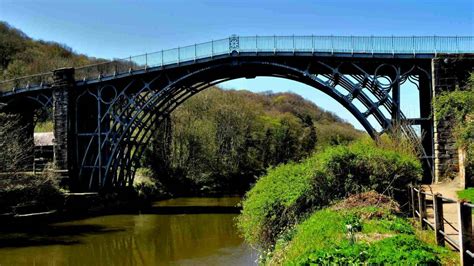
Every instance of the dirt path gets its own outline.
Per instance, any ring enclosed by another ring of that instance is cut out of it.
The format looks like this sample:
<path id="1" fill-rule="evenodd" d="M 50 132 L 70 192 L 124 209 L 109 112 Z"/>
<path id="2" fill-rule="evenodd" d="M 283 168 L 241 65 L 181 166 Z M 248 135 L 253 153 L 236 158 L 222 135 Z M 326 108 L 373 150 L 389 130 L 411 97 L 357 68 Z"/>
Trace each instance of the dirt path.
<path id="1" fill-rule="evenodd" d="M 444 219 L 446 220 L 444 224 L 445 231 L 457 244 L 459 238 L 457 230 L 458 226 L 458 214 L 457 205 L 455 204 L 443 203 L 443 211 Z M 458 199 L 457 193 L 455 192 L 463 189 L 459 184 L 457 180 L 450 181 L 452 182 L 430 185 L 424 185 L 423 188 L 426 192 L 433 194 L 438 193 L 442 194 L 443 197 L 450 198 L 456 200 Z M 433 214 L 433 210 L 431 206 L 427 210 L 428 214 L 428 218 L 430 222 L 434 222 Z"/>

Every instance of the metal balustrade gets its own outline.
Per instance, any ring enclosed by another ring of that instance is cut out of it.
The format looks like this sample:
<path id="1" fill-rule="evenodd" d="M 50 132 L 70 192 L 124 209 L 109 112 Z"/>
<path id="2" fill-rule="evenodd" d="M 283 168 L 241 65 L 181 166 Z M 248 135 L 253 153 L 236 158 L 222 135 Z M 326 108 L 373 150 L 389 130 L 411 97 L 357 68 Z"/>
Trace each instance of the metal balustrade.
<path id="1" fill-rule="evenodd" d="M 212 58 L 218 56 L 235 54 L 246 54 L 271 53 L 275 54 L 300 53 L 322 53 L 332 55 L 339 54 L 364 55 L 411 55 L 416 56 L 420 54 L 430 55 L 474 53 L 474 36 L 447 37 L 435 36 L 333 36 L 231 36 L 228 38 L 151 53 L 76 68 L 76 78 L 83 81 L 94 80 L 126 73 L 130 73 L 134 71 L 180 64 L 186 62 L 194 62 L 198 60 Z M 0 82 L 0 91 L 8 91 L 18 89 L 42 88 L 50 85 L 52 73 L 44 73 Z"/>

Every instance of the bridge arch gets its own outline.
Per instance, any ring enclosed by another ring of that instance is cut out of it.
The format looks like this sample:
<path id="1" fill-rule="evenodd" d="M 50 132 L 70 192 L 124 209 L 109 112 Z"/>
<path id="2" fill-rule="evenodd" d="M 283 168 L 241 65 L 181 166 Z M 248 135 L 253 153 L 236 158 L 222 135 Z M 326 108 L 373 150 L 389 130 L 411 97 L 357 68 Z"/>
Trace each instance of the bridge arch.
<path id="1" fill-rule="evenodd" d="M 276 62 L 257 60 L 247 60 L 243 62 L 236 60 L 228 60 L 190 71 L 173 80 L 168 76 L 158 73 L 133 78 L 122 88 L 117 89 L 117 85 L 105 84 L 94 87 L 96 97 L 101 98 L 101 93 L 108 88 L 113 90 L 112 97 L 101 101 L 106 104 L 107 108 L 100 116 L 100 125 L 107 123 L 107 127 L 95 129 L 100 143 L 98 150 L 93 148 L 95 141 L 91 138 L 80 161 L 79 175 L 83 177 L 89 176 L 89 190 L 93 190 L 98 187 L 125 186 L 132 186 L 133 178 L 146 144 L 150 139 L 155 126 L 159 123 L 183 102 L 197 93 L 210 87 L 229 80 L 240 78 L 260 76 L 277 77 L 288 79 L 303 83 L 323 92 L 344 106 L 363 126 L 373 139 L 392 128 L 391 118 L 385 114 L 393 115 L 393 103 L 387 88 L 377 80 L 377 75 L 370 75 L 355 64 L 349 66 L 358 71 L 351 74 L 345 74 L 341 71 L 342 65 L 332 66 L 324 62 L 314 62 L 303 67 L 285 62 Z M 373 117 L 382 131 L 377 133 L 376 126 L 368 120 L 369 115 Z M 92 171 L 85 171 L 88 157 L 93 164 Z M 406 134 L 414 134 L 411 128 L 405 127 Z M 397 72 L 396 79 L 389 79 L 389 84 L 393 84 L 399 76 Z M 355 99 L 362 104 L 362 108 L 354 104 Z M 83 95 L 91 94 L 91 90 L 83 93 Z M 78 105 L 82 95 L 77 98 Z M 380 109 L 385 108 L 385 113 Z M 403 117 L 403 113 L 397 115 Z"/>

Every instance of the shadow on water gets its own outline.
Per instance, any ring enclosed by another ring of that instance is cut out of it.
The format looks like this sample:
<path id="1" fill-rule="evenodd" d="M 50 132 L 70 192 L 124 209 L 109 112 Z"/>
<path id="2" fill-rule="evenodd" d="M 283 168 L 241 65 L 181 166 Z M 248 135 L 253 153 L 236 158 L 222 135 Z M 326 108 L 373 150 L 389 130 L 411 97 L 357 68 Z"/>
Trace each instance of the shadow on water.
<path id="1" fill-rule="evenodd" d="M 152 213 L 105 215 L 46 225 L 30 226 L 27 231 L 12 230 L 0 233 L 0 265 L 254 265 L 257 256 L 255 251 L 245 244 L 235 228 L 235 207 L 233 213 L 228 208 L 236 205 L 223 200 L 205 199 L 207 200 L 186 198 L 162 201 L 153 206 Z M 194 207 L 203 212 L 192 214 Z M 222 208 L 220 213 L 209 213 L 213 210 L 217 211 Z M 214 207 L 208 207 L 212 202 L 217 203 Z"/>
<path id="2" fill-rule="evenodd" d="M 83 242 L 78 238 L 92 234 L 102 234 L 123 231 L 123 229 L 108 228 L 105 226 L 89 224 L 85 224 L 83 225 L 41 225 L 37 226 L 33 225 L 27 228 L 4 230 L 6 229 L 0 230 L 0 248 L 11 247 L 28 247 L 35 246 L 58 245 L 69 245 L 80 244 Z"/>

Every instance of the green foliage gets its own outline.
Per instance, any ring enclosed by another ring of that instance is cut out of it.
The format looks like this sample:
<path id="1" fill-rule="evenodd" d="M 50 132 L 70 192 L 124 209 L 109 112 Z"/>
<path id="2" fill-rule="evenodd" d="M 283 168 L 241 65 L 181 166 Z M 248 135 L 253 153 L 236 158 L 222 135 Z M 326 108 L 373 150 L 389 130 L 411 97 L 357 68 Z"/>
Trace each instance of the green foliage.
<path id="1" fill-rule="evenodd" d="M 158 195 L 162 196 L 167 194 L 162 190 L 162 186 L 156 180 L 152 178 L 152 171 L 148 169 L 144 168 L 139 168 L 136 173 L 133 184 L 134 190 L 137 192 L 138 198 L 147 201 L 155 199 Z"/>
<path id="2" fill-rule="evenodd" d="M 53 125 L 52 121 L 47 121 L 43 122 L 37 122 L 35 126 L 34 132 L 52 132 L 53 130 Z"/>
<path id="3" fill-rule="evenodd" d="M 456 139 L 457 145 L 466 149 L 467 155 L 466 170 L 468 177 L 474 175 L 474 73 L 471 73 L 470 81 L 465 87 L 449 92 L 444 92 L 435 98 L 434 103 L 434 108 L 436 116 L 439 120 L 443 120 L 447 119 L 453 122 L 453 129 Z"/>
<path id="4" fill-rule="evenodd" d="M 435 249 L 423 243 L 412 235 L 398 235 L 393 237 L 388 238 L 378 241 L 373 244 L 360 243 L 352 245 L 348 244 L 325 250 L 318 250 L 308 255 L 296 263 L 299 265 L 307 265 L 311 264 L 324 265 L 358 264 L 381 265 L 441 265 L 441 260 L 437 255 Z"/>
<path id="5" fill-rule="evenodd" d="M 341 211 L 327 208 L 315 212 L 301 223 L 296 226 L 291 239 L 278 242 L 273 252 L 265 253 L 270 256 L 263 258 L 266 264 L 273 265 L 352 265 L 356 264 L 381 265 L 418 265 L 422 264 L 439 265 L 444 258 L 450 255 L 448 251 L 431 244 L 424 243 L 415 236 L 413 227 L 407 220 L 389 213 L 383 216 L 375 215 L 386 211 L 374 206 L 369 208 L 352 208 Z M 354 237 L 355 242 L 347 232 L 347 224 L 359 224 L 361 229 Z"/>
<path id="6" fill-rule="evenodd" d="M 469 188 L 457 192 L 459 198 L 462 199 L 466 200 L 472 203 L 473 201 L 474 203 L 474 188 Z"/>
<path id="7" fill-rule="evenodd" d="M 243 203 L 243 210 L 238 219 L 238 225 L 246 240 L 265 249 L 274 244 L 279 235 L 302 219 L 312 210 L 326 206 L 334 200 L 343 198 L 349 195 L 371 190 L 390 195 L 401 201 L 405 200 L 405 191 L 407 184 L 418 179 L 421 174 L 421 164 L 415 156 L 396 152 L 379 148 L 372 140 L 360 140 L 350 145 L 330 147 L 314 155 L 300 163 L 290 163 L 271 169 L 268 174 L 259 179 L 255 186 L 248 192 Z"/>
<path id="8" fill-rule="evenodd" d="M 330 125 L 344 129 L 345 136 L 338 138 L 340 130 L 329 133 L 342 142 L 351 140 L 350 135 L 355 139 L 363 134 L 332 114 L 323 111 L 313 104 L 296 95 L 288 93 L 270 94 L 258 94 L 245 91 L 231 91 L 214 88 L 209 88 L 188 100 L 175 110 L 169 119 L 161 123 L 145 156 L 145 165 L 154 170 L 155 175 L 172 194 L 201 193 L 240 193 L 247 190 L 251 183 L 255 182 L 255 177 L 264 174 L 269 167 L 290 161 L 298 161 L 312 153 L 316 145 L 321 146 L 333 141 L 324 136 L 320 136 L 319 130 Z"/>
<path id="9" fill-rule="evenodd" d="M 4 80 L 26 75 L 47 72 L 62 67 L 69 67 L 80 66 L 103 61 L 74 53 L 71 48 L 59 43 L 33 40 L 19 30 L 14 28 L 6 23 L 0 21 L 0 79 Z"/>

